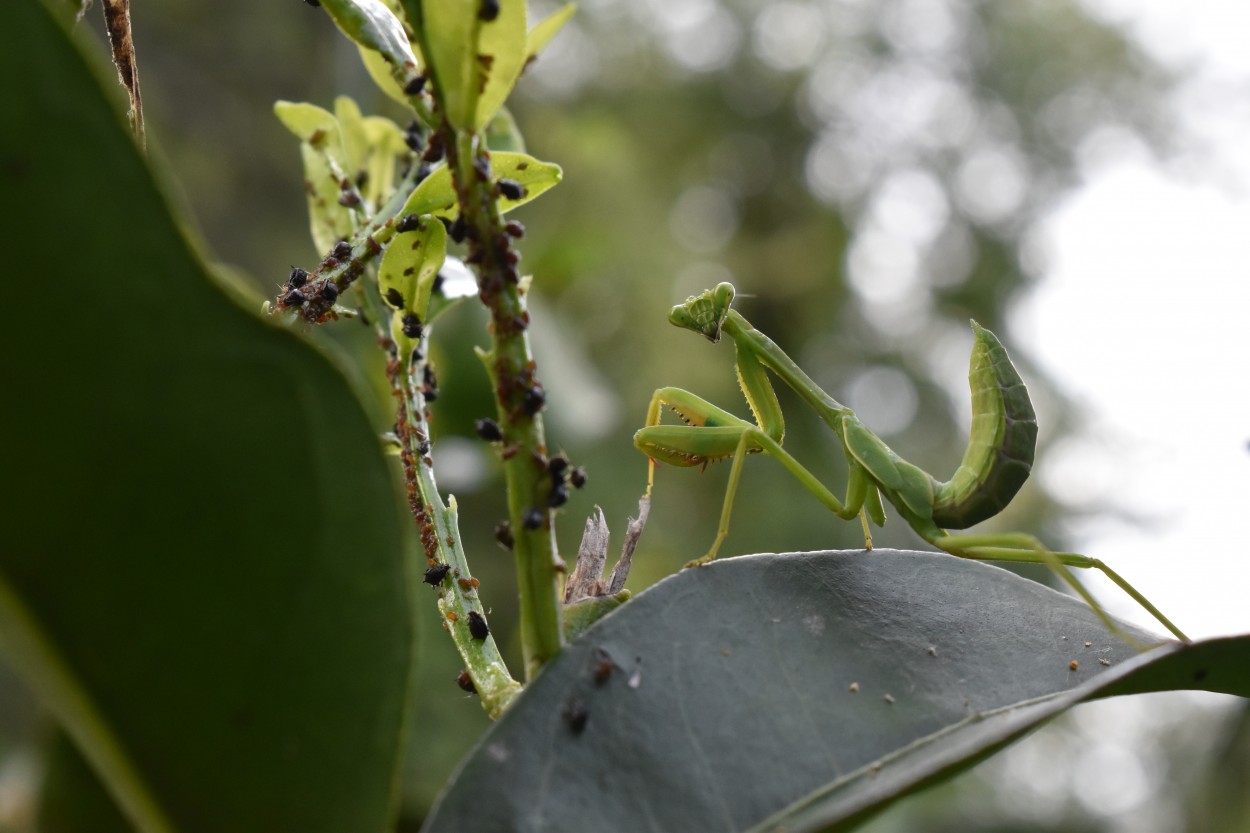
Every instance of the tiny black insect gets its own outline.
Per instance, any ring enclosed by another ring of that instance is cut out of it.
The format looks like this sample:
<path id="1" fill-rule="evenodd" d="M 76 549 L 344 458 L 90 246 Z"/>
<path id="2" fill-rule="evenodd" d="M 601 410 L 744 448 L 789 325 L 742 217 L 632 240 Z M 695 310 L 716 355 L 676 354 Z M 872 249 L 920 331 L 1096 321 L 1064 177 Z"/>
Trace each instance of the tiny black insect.
<path id="1" fill-rule="evenodd" d="M 570 730 L 576 735 L 580 735 L 585 728 L 589 717 L 589 712 L 585 704 L 577 698 L 572 698 L 565 704 L 562 715 Z"/>
<path id="2" fill-rule="evenodd" d="M 307 283 L 309 276 L 307 271 L 299 267 L 292 267 L 287 283 L 290 288 L 298 288 L 303 286 Z"/>
<path id="3" fill-rule="evenodd" d="M 568 501 L 569 495 L 566 485 L 562 482 L 554 484 L 549 495 L 548 504 L 551 508 L 556 508 L 563 505 Z"/>
<path id="4" fill-rule="evenodd" d="M 484 617 L 476 611 L 468 611 L 468 626 L 471 636 L 475 639 L 480 641 L 485 639 L 489 636 L 490 632 L 488 625 Z"/>
<path id="5" fill-rule="evenodd" d="M 441 271 L 436 275 L 432 285 L 432 292 L 437 293 L 441 292 L 442 287 L 446 280 Z"/>
<path id="6" fill-rule="evenodd" d="M 545 516 L 544 512 L 536 507 L 530 507 L 524 514 L 522 519 L 523 527 L 527 530 L 534 530 L 540 528 L 543 524 Z"/>
<path id="7" fill-rule="evenodd" d="M 431 447 L 430 443 L 428 439 L 422 439 L 418 446 L 418 454 L 424 457 L 429 454 Z"/>
<path id="8" fill-rule="evenodd" d="M 416 214 L 408 214 L 401 218 L 396 225 L 396 231 L 401 233 L 418 230 L 420 227 L 420 217 Z"/>
<path id="9" fill-rule="evenodd" d="M 332 304 L 337 300 L 339 293 L 338 287 L 333 283 L 328 282 L 320 289 L 319 297 L 328 304 Z"/>
<path id="10" fill-rule="evenodd" d="M 305 297 L 298 289 L 292 289 L 283 297 L 281 302 L 284 307 L 298 307 L 303 305 L 306 301 Z"/>
<path id="11" fill-rule="evenodd" d="M 475 685 L 472 679 L 466 670 L 462 670 L 457 676 L 456 681 L 458 686 L 463 690 L 469 693 L 475 693 L 476 691 Z"/>
<path id="12" fill-rule="evenodd" d="M 496 189 L 497 193 L 510 200 L 520 200 L 526 195 L 527 191 L 525 187 L 517 181 L 512 179 L 504 178 L 496 181 Z"/>
<path id="13" fill-rule="evenodd" d="M 575 488 L 579 489 L 583 488 L 588 479 L 584 468 L 579 466 L 572 469 L 569 475 L 569 481 Z"/>
<path id="14" fill-rule="evenodd" d="M 466 236 L 467 228 L 464 218 L 461 214 L 452 223 L 448 231 L 450 237 L 457 243 L 463 242 Z"/>
<path id="15" fill-rule="evenodd" d="M 419 75 L 414 78 L 405 85 L 404 90 L 405 94 L 411 96 L 417 95 L 423 90 L 426 83 L 426 77 Z"/>
<path id="16" fill-rule="evenodd" d="M 350 208 L 358 206 L 361 201 L 360 197 L 353 189 L 343 189 L 338 200 L 339 205 Z"/>
<path id="17" fill-rule="evenodd" d="M 345 240 L 342 240 L 337 243 L 332 251 L 332 256 L 339 260 L 349 260 L 352 254 L 352 248 L 349 242 Z"/>
<path id="18" fill-rule="evenodd" d="M 439 390 L 436 376 L 432 366 L 427 364 L 424 369 L 423 377 L 424 389 L 424 396 L 427 402 L 432 402 L 436 400 L 439 394 Z"/>
<path id="19" fill-rule="evenodd" d="M 545 403 L 545 393 L 541 387 L 536 385 L 525 392 L 523 402 L 523 406 L 526 414 L 532 417 L 541 411 Z"/>
<path id="20" fill-rule="evenodd" d="M 419 318 L 415 314 L 411 314 L 404 315 L 401 321 L 402 331 L 405 336 L 411 339 L 417 339 L 421 338 L 423 332 L 423 328 Z"/>
<path id="21" fill-rule="evenodd" d="M 495 539 L 504 549 L 511 550 L 515 543 L 510 524 L 508 521 L 501 521 L 496 526 L 494 531 Z"/>
<path id="22" fill-rule="evenodd" d="M 438 586 L 443 580 L 450 569 L 450 566 L 446 564 L 439 564 L 428 568 L 425 572 L 423 581 L 432 586 Z"/>
<path id="23" fill-rule="evenodd" d="M 387 303 L 395 309 L 401 309 L 405 306 L 405 301 L 402 294 L 396 289 L 392 287 L 387 290 L 384 297 Z"/>
<path id="24" fill-rule="evenodd" d="M 489 442 L 497 442 L 503 440 L 503 435 L 499 425 L 495 420 L 488 418 L 480 418 L 474 422 L 475 431 L 482 440 Z"/>
<path id="25" fill-rule="evenodd" d="M 480 20 L 487 22 L 494 21 L 498 16 L 500 12 L 500 4 L 499 0 L 482 0 L 478 16 Z"/>
<path id="26" fill-rule="evenodd" d="M 559 479 L 569 466 L 569 459 L 565 454 L 561 453 L 551 458 L 548 462 L 548 470 L 554 479 Z"/>

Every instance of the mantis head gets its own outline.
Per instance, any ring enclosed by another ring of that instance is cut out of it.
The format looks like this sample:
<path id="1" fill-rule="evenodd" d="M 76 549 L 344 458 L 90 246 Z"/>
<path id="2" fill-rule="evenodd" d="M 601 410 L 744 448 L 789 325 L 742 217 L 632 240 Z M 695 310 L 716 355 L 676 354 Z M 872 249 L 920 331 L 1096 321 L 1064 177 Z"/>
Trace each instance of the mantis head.
<path id="1" fill-rule="evenodd" d="M 670 322 L 675 325 L 701 334 L 714 343 L 720 340 L 722 327 L 735 294 L 735 288 L 725 281 L 697 296 L 690 296 L 684 303 L 674 306 L 669 315 Z"/>

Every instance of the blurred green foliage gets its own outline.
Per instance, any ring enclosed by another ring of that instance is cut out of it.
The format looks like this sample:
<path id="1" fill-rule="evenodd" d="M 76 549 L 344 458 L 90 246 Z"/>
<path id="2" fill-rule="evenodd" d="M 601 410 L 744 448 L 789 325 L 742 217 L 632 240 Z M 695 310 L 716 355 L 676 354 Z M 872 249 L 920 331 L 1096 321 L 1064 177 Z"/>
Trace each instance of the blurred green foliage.
<path id="1" fill-rule="evenodd" d="M 590 0 L 523 78 L 510 104 L 532 154 L 564 167 L 562 187 L 515 215 L 528 226 L 522 266 L 534 275 L 532 339 L 549 397 L 548 438 L 591 475 L 561 516 L 560 539 L 566 560 L 574 557 L 581 526 L 594 503 L 603 506 L 618 537 L 645 484 L 646 463 L 629 441 L 656 386 L 679 385 L 744 414 L 728 350 L 715 348 L 665 323 L 668 306 L 722 279 L 735 281 L 744 313 L 911 460 L 941 477 L 957 465 L 964 444 L 969 316 L 1000 333 L 1027 379 L 1042 421 L 1042 454 L 1070 425 L 1061 399 L 1005 325 L 1012 302 L 1044 271 L 1045 253 L 1031 236 L 1041 216 L 1081 180 L 1081 150 L 1100 137 L 1131 135 L 1162 151 L 1175 139 L 1163 102 L 1173 81 L 1121 33 L 1094 19 L 1074 0 L 1015 0 L 1009 3 L 912 0 L 682 0 Z M 355 97 L 364 112 L 398 116 L 396 106 L 372 85 L 354 49 L 320 11 L 295 0 L 271 2 L 169 0 L 135 7 L 134 22 L 151 153 L 165 168 L 212 256 L 248 275 L 262 295 L 271 295 L 293 265 L 311 265 L 319 256 L 309 241 L 297 146 L 271 113 L 277 98 L 329 106 L 339 93 Z M 465 304 L 440 323 L 433 348 L 443 393 L 435 408 L 439 483 L 458 498 L 466 549 L 493 610 L 492 626 L 516 664 L 517 646 L 506 637 L 516 613 L 509 558 L 492 540 L 505 500 L 493 461 L 473 435 L 472 422 L 493 411 L 485 375 L 470 348 L 485 341 L 481 312 Z M 436 626 L 432 599 L 421 620 L 420 702 L 410 760 L 406 819 L 416 821 L 487 721 L 475 702 L 455 690 L 456 656 Z M 858 525 L 839 522 L 798 489 L 779 465 L 750 460 L 725 554 L 858 546 Z M 629 587 L 638 591 L 704 550 L 714 534 L 727 467 L 704 472 L 660 470 L 654 504 Z M 786 448 L 833 484 L 841 484 L 840 453 L 818 423 L 779 390 L 790 422 Z M 994 523 L 1062 542 L 1057 509 L 1035 480 Z M 385 388 L 367 329 L 346 321 L 320 334 L 356 352 L 373 374 L 384 414 Z M 5 708 L 0 753 L 30 741 Z M 878 538 L 885 547 L 917 544 L 905 525 L 890 525 Z M 556 10 L 552 3 L 534 3 L 531 21 Z M 83 23 L 103 42 L 97 12 Z M 0 703 L 18 690 L 0 677 Z"/>

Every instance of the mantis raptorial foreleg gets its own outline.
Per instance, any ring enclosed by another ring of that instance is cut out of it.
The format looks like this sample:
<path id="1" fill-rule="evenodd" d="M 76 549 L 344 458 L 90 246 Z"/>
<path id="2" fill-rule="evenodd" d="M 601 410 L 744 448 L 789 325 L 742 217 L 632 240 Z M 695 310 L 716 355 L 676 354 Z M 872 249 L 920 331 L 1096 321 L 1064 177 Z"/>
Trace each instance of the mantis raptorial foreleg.
<path id="1" fill-rule="evenodd" d="M 969 376 L 973 399 L 973 426 L 962 462 L 952 478 L 942 483 L 896 454 L 852 413 L 817 386 L 779 347 L 731 309 L 734 288 L 726 282 L 673 308 L 669 321 L 718 342 L 725 335 L 735 343 L 739 381 L 757 424 L 749 423 L 679 388 L 663 388 L 653 395 L 646 426 L 635 434 L 635 445 L 652 459 L 647 488 L 650 495 L 656 461 L 690 467 L 729 458 L 733 463 L 717 536 L 709 552 L 690 566 L 710 562 L 724 540 L 745 456 L 762 451 L 777 459 L 814 495 L 843 520 L 860 516 L 871 549 L 867 519 L 884 524 L 883 497 L 923 539 L 944 551 L 962 558 L 1045 564 L 1077 591 L 1111 629 L 1120 630 L 1069 568 L 1099 569 L 1179 639 L 1188 638 L 1136 589 L 1101 561 L 1077 554 L 1053 552 L 1028 534 L 950 534 L 946 529 L 963 529 L 995 515 L 1010 502 L 1031 471 L 1037 428 L 1027 390 L 996 337 L 973 321 L 975 340 Z M 846 498 L 840 501 L 781 446 L 785 424 L 766 370 L 783 380 L 829 425 L 843 446 L 849 469 Z M 663 426 L 659 421 L 665 404 L 685 420 L 685 426 Z"/>

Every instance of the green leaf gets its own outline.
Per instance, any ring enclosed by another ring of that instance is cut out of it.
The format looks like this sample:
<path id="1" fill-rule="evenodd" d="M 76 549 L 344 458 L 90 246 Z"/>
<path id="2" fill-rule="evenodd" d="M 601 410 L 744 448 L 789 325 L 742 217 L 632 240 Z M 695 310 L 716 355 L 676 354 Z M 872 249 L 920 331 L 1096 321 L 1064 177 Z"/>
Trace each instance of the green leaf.
<path id="1" fill-rule="evenodd" d="M 576 11 L 577 7 L 575 3 L 569 3 L 535 25 L 527 35 L 526 56 L 527 62 L 535 58 L 564 27 Z"/>
<path id="2" fill-rule="evenodd" d="M 357 227 L 351 209 L 340 204 L 339 200 L 342 193 L 337 180 L 330 168 L 325 155 L 307 143 L 302 143 L 300 149 L 304 166 L 305 188 L 309 208 L 310 230 L 315 247 L 320 252 L 329 251 L 338 241 L 349 238 Z"/>
<path id="3" fill-rule="evenodd" d="M 667 578 L 600 620 L 549 664 L 465 760 L 423 828 L 426 833 L 475 829 L 541 829 L 547 831 L 841 831 L 890 803 L 970 765 L 1068 707 L 1094 697 L 1188 687 L 1250 696 L 1250 636 L 1192 645 L 1165 643 L 1143 655 L 1110 633 L 1093 612 L 1076 600 L 995 567 L 936 553 L 877 550 L 752 556 L 723 560 Z M 604 653 L 615 666 L 606 682 L 597 673 Z M 1124 626 L 1140 640 L 1150 635 Z"/>
<path id="4" fill-rule="evenodd" d="M 339 162 L 343 159 L 342 139 L 338 120 L 333 113 L 313 104 L 301 102 L 277 101 L 274 105 L 275 116 L 302 142 L 307 143 L 329 154 Z"/>
<path id="5" fill-rule="evenodd" d="M 38 266 L 9 280 L 7 302 L 23 312 L 4 322 L 3 347 L 0 386 L 16 398 L 0 412 L 4 475 L 0 482 L 6 529 L 0 548 L 0 646 L 70 734 L 119 806 L 140 830 L 203 833 L 384 831 L 391 823 L 414 646 L 410 593 L 416 569 L 405 552 L 397 490 L 353 387 L 332 362 L 293 331 L 261 320 L 222 294 L 170 213 L 117 113 L 102 92 L 111 71 L 93 73 L 38 0 L 0 3 L 4 30 L 19 33 L 0 54 L 0 73 L 13 80 L 0 126 L 0 182 L 8 196 L 3 225 L 19 232 Z M 67 198 L 81 214 L 55 222 L 29 222 L 30 217 L 63 217 Z"/>
<path id="6" fill-rule="evenodd" d="M 497 202 L 501 212 L 507 212 L 535 198 L 560 182 L 563 170 L 557 165 L 540 161 L 526 154 L 506 152 L 491 153 L 492 176 L 496 179 L 505 178 L 515 180 L 525 189 L 525 193 L 518 201 L 500 197 Z M 458 210 L 450 170 L 444 165 L 436 169 L 415 189 L 400 214 L 432 214 L 449 218 L 458 215 Z"/>
<path id="7" fill-rule="evenodd" d="M 465 130 L 478 130 L 487 123 L 511 91 L 525 63 L 526 47 L 526 16 L 524 0 L 499 0 L 499 13 L 493 21 L 480 20 L 480 0 L 420 0 L 422 16 L 426 30 L 429 56 L 441 92 L 445 116 L 454 127 Z"/>
<path id="8" fill-rule="evenodd" d="M 415 66 L 417 62 L 400 21 L 387 5 L 379 0 L 320 0 L 323 6 L 343 33 L 360 46 L 376 51 L 396 66 Z"/>
<path id="9" fill-rule="evenodd" d="M 408 106 L 408 98 L 399 84 L 391 73 L 390 64 L 378 52 L 364 47 L 358 46 L 359 53 L 363 64 L 368 74 L 380 90 L 391 99 L 406 107 Z"/>
<path id="10" fill-rule="evenodd" d="M 508 108 L 504 107 L 498 110 L 486 126 L 485 137 L 487 147 L 494 152 L 505 152 L 524 153 L 526 149 L 524 140 L 517 124 Z"/>
<path id="11" fill-rule="evenodd" d="M 421 322 L 425 322 L 433 283 L 446 257 L 446 230 L 441 222 L 432 216 L 421 217 L 419 229 L 398 234 L 392 239 L 383 255 L 379 271 L 379 288 L 384 300 L 395 312 L 392 329 L 399 328 L 398 341 L 403 355 L 407 355 L 411 340 L 403 336 L 401 320 L 407 314 L 414 314 Z"/>

